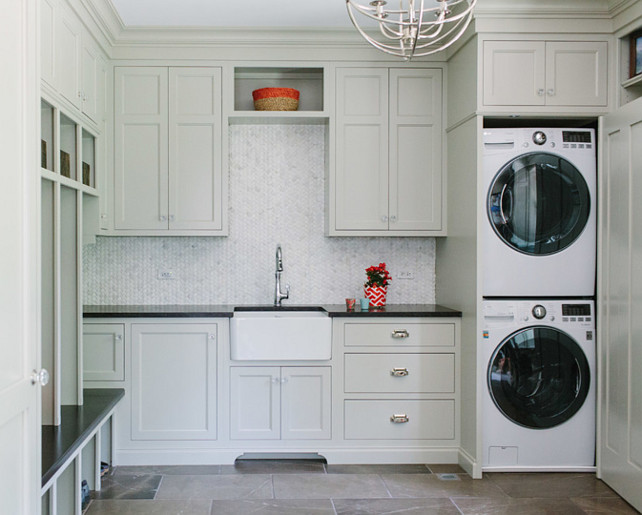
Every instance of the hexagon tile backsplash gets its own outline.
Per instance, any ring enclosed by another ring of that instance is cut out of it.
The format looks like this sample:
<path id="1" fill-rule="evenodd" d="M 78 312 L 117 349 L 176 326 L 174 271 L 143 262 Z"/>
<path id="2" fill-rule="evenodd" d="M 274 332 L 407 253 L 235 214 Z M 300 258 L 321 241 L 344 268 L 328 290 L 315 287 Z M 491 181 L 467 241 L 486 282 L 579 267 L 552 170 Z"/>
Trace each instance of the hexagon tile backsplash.
<path id="1" fill-rule="evenodd" d="M 276 244 L 282 244 L 284 270 L 281 281 L 291 285 L 290 298 L 284 303 L 297 304 L 342 303 L 346 297 L 362 297 L 366 267 L 385 261 L 393 277 L 388 293 L 388 303 L 435 303 L 435 238 L 324 237 L 324 181 L 325 127 L 302 125 L 238 125 L 230 128 L 229 184 L 230 204 L 229 217 L 230 237 L 98 237 L 96 244 L 84 246 L 83 263 L 83 291 L 85 304 L 272 304 L 273 298 Z M 398 272 L 412 272 L 415 279 L 397 279 Z M 173 279 L 159 279 L 160 271 L 173 271 Z"/>

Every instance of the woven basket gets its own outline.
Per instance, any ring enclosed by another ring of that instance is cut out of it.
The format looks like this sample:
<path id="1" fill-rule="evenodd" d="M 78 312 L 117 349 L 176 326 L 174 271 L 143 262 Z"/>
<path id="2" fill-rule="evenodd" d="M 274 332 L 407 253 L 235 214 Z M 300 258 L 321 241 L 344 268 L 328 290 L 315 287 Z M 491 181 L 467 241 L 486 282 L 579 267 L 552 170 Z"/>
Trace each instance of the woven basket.
<path id="1" fill-rule="evenodd" d="M 260 111 L 294 111 L 298 109 L 299 97 L 299 91 L 291 88 L 263 88 L 252 91 L 255 110 Z"/>

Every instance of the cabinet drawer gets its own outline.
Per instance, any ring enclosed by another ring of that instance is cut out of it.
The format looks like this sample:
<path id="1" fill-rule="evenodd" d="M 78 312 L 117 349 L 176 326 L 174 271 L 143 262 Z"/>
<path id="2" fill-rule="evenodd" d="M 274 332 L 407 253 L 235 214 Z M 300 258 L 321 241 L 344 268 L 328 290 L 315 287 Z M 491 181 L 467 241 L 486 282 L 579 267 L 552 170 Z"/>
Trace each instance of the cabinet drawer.
<path id="1" fill-rule="evenodd" d="M 88 381 L 121 381 L 125 380 L 124 373 L 124 324 L 83 324 L 83 371 L 84 379 Z"/>
<path id="2" fill-rule="evenodd" d="M 455 346 L 455 323 L 406 323 L 402 321 L 399 323 L 346 323 L 344 327 L 344 341 L 346 346 L 401 346 L 405 347 L 412 346 Z"/>
<path id="3" fill-rule="evenodd" d="M 344 404 L 344 418 L 345 422 L 344 435 L 346 440 L 449 440 L 455 438 L 455 400 L 346 400 Z M 395 422 L 390 419 L 395 416 L 408 418 L 405 422 Z"/>
<path id="4" fill-rule="evenodd" d="M 454 354 L 345 354 L 344 380 L 345 392 L 362 393 L 454 393 L 455 377 L 455 359 Z"/>

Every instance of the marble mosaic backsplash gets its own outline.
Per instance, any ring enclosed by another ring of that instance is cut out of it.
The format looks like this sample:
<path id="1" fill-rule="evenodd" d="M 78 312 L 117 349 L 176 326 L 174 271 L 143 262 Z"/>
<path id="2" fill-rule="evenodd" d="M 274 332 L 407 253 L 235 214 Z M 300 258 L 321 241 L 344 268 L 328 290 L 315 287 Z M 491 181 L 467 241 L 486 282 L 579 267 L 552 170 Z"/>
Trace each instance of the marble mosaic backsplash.
<path id="1" fill-rule="evenodd" d="M 284 270 L 281 281 L 291 285 L 290 298 L 284 303 L 297 304 L 342 303 L 346 297 L 362 297 L 366 267 L 386 261 L 393 278 L 388 290 L 388 303 L 435 303 L 435 239 L 429 238 L 324 237 L 324 163 L 326 127 L 315 125 L 237 125 L 230 128 L 229 185 L 229 215 L 230 233 L 228 237 L 98 237 L 95 244 L 85 246 L 83 256 L 83 291 L 85 304 L 271 304 L 274 296 L 275 249 L 278 242 L 282 245 Z M 174 279 L 159 279 L 159 272 L 173 271 Z M 414 279 L 397 279 L 398 272 L 412 272 Z"/>

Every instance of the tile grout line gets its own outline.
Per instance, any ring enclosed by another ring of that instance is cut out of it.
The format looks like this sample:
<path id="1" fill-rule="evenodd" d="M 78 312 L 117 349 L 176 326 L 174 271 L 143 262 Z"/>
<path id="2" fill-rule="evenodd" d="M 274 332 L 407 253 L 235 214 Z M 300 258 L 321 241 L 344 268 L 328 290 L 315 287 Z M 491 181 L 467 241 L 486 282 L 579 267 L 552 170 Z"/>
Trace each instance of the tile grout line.
<path id="1" fill-rule="evenodd" d="M 389 489 L 387 484 L 380 473 L 378 476 L 383 484 L 390 498 L 394 498 L 391 493 Z"/>
<path id="2" fill-rule="evenodd" d="M 450 497 L 448 498 L 453 505 L 461 515 L 464 515 L 464 513 L 462 510 L 453 499 L 453 497 Z"/>
<path id="3" fill-rule="evenodd" d="M 335 505 L 334 498 L 330 498 L 331 506 L 332 504 L 333 511 L 335 515 L 338 515 L 338 513 Z"/>
<path id="4" fill-rule="evenodd" d="M 152 500 L 157 500 L 156 498 L 158 494 L 163 481 L 165 476 L 164 474 L 161 474 L 161 478 L 159 482 L 153 497 Z"/>

